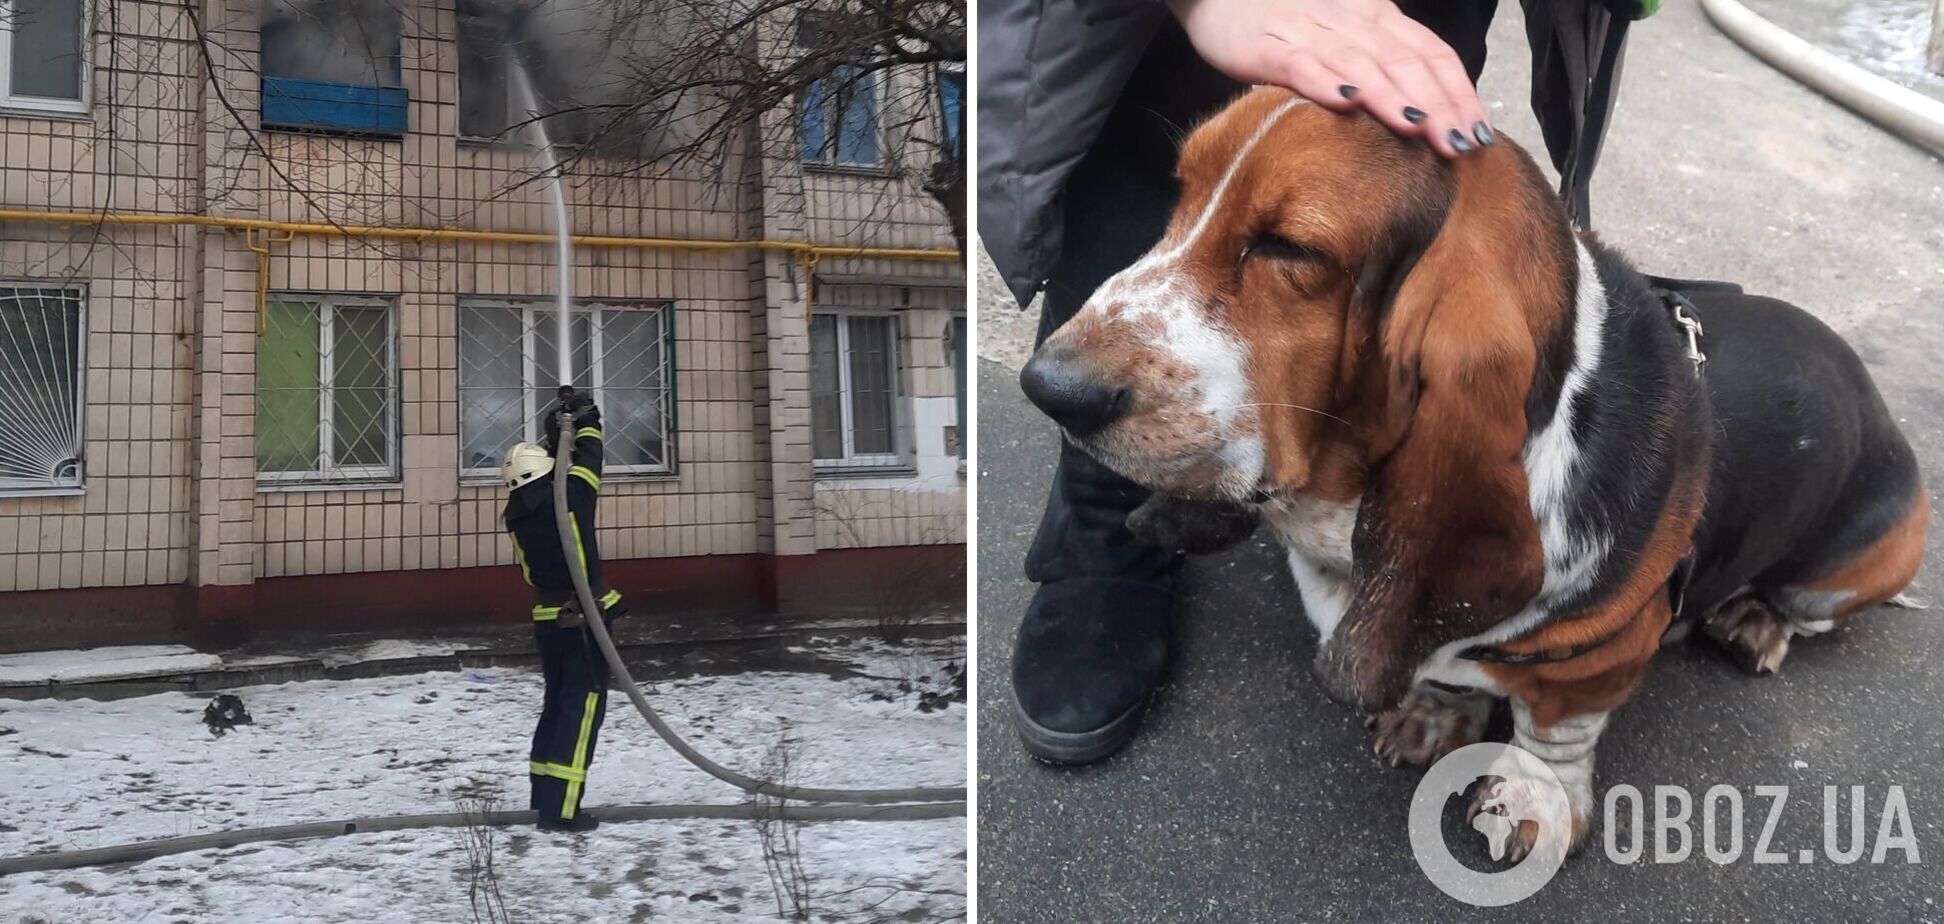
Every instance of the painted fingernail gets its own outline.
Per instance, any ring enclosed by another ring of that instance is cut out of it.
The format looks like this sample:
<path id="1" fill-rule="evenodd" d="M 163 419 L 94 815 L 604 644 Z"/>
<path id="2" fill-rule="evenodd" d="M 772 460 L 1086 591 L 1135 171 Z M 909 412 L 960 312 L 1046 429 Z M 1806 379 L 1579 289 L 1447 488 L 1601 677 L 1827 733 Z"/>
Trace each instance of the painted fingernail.
<path id="1" fill-rule="evenodd" d="M 1345 84 L 1339 86 L 1339 91 L 1341 96 L 1346 99 L 1352 99 L 1357 91 L 1356 86 Z"/>
<path id="2" fill-rule="evenodd" d="M 1473 134 L 1480 144 L 1489 146 L 1495 142 L 1495 135 L 1491 128 L 1482 121 L 1475 123 Z"/>
<path id="3" fill-rule="evenodd" d="M 1462 153 L 1471 151 L 1473 146 L 1465 137 L 1462 133 L 1455 129 L 1449 131 L 1449 139 L 1454 149 Z"/>
<path id="4" fill-rule="evenodd" d="M 1409 122 L 1415 124 L 1423 121 L 1426 115 L 1423 111 L 1411 106 L 1406 106 L 1402 111 L 1403 117 Z"/>

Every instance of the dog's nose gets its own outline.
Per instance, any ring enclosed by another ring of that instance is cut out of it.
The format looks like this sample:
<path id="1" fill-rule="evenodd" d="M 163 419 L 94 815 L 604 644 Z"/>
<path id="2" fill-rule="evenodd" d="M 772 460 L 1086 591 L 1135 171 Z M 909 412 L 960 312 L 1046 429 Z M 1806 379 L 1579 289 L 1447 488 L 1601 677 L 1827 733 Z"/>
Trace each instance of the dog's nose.
<path id="1" fill-rule="evenodd" d="M 1020 385 L 1025 395 L 1039 408 L 1075 437 L 1086 437 L 1101 430 L 1125 414 L 1131 398 L 1128 390 L 1102 381 L 1086 372 L 1071 350 L 1042 348 L 1035 353 L 1020 373 Z"/>

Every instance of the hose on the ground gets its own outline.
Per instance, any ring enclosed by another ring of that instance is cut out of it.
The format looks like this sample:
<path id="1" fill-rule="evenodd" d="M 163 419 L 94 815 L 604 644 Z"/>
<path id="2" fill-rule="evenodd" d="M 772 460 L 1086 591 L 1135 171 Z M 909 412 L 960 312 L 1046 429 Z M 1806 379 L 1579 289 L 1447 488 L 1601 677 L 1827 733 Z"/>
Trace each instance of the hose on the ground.
<path id="1" fill-rule="evenodd" d="M 967 793 L 964 787 L 941 787 L 890 789 L 838 789 L 792 786 L 758 779 L 719 765 L 686 742 L 647 702 L 613 643 L 579 555 L 564 554 L 586 624 L 601 650 L 615 680 L 645 720 L 666 743 L 690 763 L 714 777 L 751 794 L 796 801 L 859 804 L 963 802 Z M 573 419 L 564 406 L 569 389 L 563 385 L 553 485 L 555 519 L 563 552 L 580 545 L 568 504 L 568 473 L 572 465 Z"/>
<path id="2" fill-rule="evenodd" d="M 1871 72 L 1777 26 L 1736 0 L 1702 0 L 1701 6 L 1712 22 L 1726 35 L 1780 71 L 1894 133 L 1938 155 L 1944 157 L 1944 102 Z"/>
<path id="3" fill-rule="evenodd" d="M 167 855 L 270 841 L 286 841 L 425 828 L 447 827 L 535 825 L 537 818 L 532 810 L 382 816 L 235 830 L 151 840 L 107 847 L 59 851 L 0 858 L 0 878 L 10 874 L 140 862 Z M 600 817 L 605 821 L 630 821 L 680 819 L 733 820 L 780 818 L 801 821 L 857 820 L 862 821 L 907 821 L 963 817 L 965 803 L 936 802 L 932 803 L 872 806 L 847 805 L 673 804 L 603 806 Z"/>

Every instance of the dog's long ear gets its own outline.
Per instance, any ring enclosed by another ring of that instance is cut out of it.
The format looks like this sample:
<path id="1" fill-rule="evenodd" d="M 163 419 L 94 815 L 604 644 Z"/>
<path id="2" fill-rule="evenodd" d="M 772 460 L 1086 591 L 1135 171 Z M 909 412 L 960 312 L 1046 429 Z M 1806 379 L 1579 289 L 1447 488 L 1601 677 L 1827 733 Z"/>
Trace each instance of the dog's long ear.
<path id="1" fill-rule="evenodd" d="M 1523 200 L 1525 191 L 1475 164 L 1461 166 L 1449 209 L 1427 248 L 1409 266 L 1388 305 L 1374 304 L 1372 348 L 1366 348 L 1364 437 L 1370 472 L 1353 536 L 1354 574 L 1350 605 L 1317 658 L 1319 675 L 1335 696 L 1371 709 L 1386 708 L 1405 696 L 1417 665 L 1439 645 L 1483 631 L 1521 609 L 1538 593 L 1544 578 L 1544 555 L 1530 503 L 1523 453 L 1527 432 L 1526 401 L 1539 355 L 1534 325 L 1559 310 L 1557 255 L 1531 256 L 1534 246 L 1518 223 L 1508 228 L 1505 195 Z M 1410 247 L 1393 259 L 1410 259 Z"/>

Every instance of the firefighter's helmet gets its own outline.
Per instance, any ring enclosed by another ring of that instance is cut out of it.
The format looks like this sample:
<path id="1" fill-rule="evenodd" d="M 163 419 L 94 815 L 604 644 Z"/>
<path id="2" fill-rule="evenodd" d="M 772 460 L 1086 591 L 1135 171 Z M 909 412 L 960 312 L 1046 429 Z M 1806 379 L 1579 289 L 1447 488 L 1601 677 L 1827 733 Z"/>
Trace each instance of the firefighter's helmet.
<path id="1" fill-rule="evenodd" d="M 550 473 L 554 469 L 555 461 L 541 446 L 521 441 L 511 448 L 507 453 L 502 466 L 502 476 L 509 489 L 518 488 Z"/>

